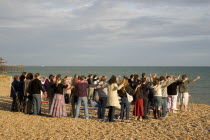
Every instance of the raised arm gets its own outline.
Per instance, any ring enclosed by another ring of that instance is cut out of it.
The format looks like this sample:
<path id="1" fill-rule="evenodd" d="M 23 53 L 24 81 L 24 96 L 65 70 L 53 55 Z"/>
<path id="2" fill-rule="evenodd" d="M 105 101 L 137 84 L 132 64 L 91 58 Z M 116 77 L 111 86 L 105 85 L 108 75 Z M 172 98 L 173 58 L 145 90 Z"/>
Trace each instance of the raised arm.
<path id="1" fill-rule="evenodd" d="M 200 76 L 197 76 L 196 78 L 188 82 L 191 83 L 192 83 L 198 80 L 199 78 L 200 80 Z"/>
<path id="2" fill-rule="evenodd" d="M 149 78 L 150 82 L 153 82 L 153 77 L 151 73 Z"/>
<path id="3" fill-rule="evenodd" d="M 174 79 L 175 81 L 179 79 L 180 79 L 180 74 L 177 74 L 179 75 L 175 78 Z"/>
<path id="4" fill-rule="evenodd" d="M 120 84 L 122 85 L 119 85 L 117 90 L 120 90 L 124 85 L 125 84 Z"/>
<path id="5" fill-rule="evenodd" d="M 156 85 L 154 86 L 153 87 L 154 91 L 156 91 L 161 87 Z"/>
<path id="6" fill-rule="evenodd" d="M 138 85 L 135 90 L 134 92 L 136 93 L 138 89 L 139 87 L 140 89 L 141 85 Z"/>
<path id="7" fill-rule="evenodd" d="M 166 78 L 168 75 L 168 73 L 164 73 L 166 74 L 162 75 Z"/>
<path id="8" fill-rule="evenodd" d="M 119 85 L 119 86 L 116 84 L 114 84 L 114 86 L 113 91 L 118 90 L 119 90 L 125 85 L 123 84 Z"/>
<path id="9" fill-rule="evenodd" d="M 161 85 L 161 88 L 165 88 L 169 86 L 170 84 L 170 82 L 168 81 L 163 85 Z"/>

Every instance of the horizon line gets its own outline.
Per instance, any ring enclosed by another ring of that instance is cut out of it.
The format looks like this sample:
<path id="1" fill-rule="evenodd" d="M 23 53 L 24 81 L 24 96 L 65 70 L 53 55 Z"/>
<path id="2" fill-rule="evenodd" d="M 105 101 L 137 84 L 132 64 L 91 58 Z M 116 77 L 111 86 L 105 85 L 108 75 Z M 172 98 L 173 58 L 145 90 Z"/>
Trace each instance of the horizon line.
<path id="1" fill-rule="evenodd" d="M 22 65 L 25 66 L 30 66 L 34 67 L 32 66 L 39 67 L 210 67 L 210 66 L 110 66 L 112 65 L 108 66 L 109 65 L 105 66 L 91 66 L 83 65 L 85 66 L 71 65 Z"/>

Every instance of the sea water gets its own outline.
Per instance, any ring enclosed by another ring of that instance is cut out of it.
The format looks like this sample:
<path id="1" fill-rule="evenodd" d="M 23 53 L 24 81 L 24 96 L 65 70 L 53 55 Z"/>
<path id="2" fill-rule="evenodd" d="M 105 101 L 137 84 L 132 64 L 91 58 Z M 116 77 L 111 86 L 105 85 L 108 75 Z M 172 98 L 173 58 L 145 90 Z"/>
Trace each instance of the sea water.
<path id="1" fill-rule="evenodd" d="M 199 80 L 189 85 L 189 93 L 192 95 L 189 101 L 193 103 L 210 104 L 210 82 L 207 80 L 210 80 L 210 67 L 155 67 L 133 66 L 134 67 L 126 66 L 121 67 L 109 66 L 90 66 L 92 67 L 86 66 L 26 66 L 24 70 L 24 71 L 34 73 L 39 73 L 43 76 L 48 77 L 50 73 L 55 75 L 60 74 L 64 77 L 65 76 L 72 76 L 72 78 L 74 74 L 83 75 L 87 76 L 89 74 L 98 75 L 102 75 L 107 76 L 108 78 L 112 75 L 115 75 L 119 77 L 124 77 L 122 76 L 127 75 L 128 77 L 132 74 L 138 74 L 141 78 L 141 74 L 144 72 L 148 76 L 155 73 L 159 76 L 163 75 L 166 73 L 169 75 L 175 75 L 182 74 L 180 75 L 186 74 L 188 77 L 190 81 L 198 76 L 202 77 Z M 14 74 L 20 75 L 20 73 L 9 73 L 9 75 L 16 75 Z"/>

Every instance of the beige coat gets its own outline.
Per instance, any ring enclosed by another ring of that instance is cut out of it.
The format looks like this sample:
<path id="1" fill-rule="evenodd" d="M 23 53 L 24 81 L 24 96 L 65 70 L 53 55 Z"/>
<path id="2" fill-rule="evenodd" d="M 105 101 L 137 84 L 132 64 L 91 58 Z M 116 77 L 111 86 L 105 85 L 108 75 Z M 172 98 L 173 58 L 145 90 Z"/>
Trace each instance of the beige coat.
<path id="1" fill-rule="evenodd" d="M 108 104 L 106 105 L 111 106 L 115 106 L 115 107 L 119 106 L 119 102 L 117 90 L 119 90 L 124 86 L 122 85 L 119 86 L 115 83 L 111 85 L 108 84 Z"/>

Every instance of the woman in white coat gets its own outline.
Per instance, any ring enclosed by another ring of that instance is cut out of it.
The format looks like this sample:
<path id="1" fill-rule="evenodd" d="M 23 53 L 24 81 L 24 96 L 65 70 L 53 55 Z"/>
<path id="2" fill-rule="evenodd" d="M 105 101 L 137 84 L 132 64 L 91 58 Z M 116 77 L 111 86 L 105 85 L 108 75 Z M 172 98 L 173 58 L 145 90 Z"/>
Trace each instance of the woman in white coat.
<path id="1" fill-rule="evenodd" d="M 108 107 L 109 105 L 108 120 L 110 122 L 114 122 L 113 118 L 114 118 L 115 111 L 115 107 L 119 106 L 118 94 L 117 91 L 121 89 L 124 85 L 123 84 L 119 86 L 117 84 L 117 80 L 116 76 L 112 75 L 112 76 L 109 81 L 107 86 L 108 88 Z"/>

